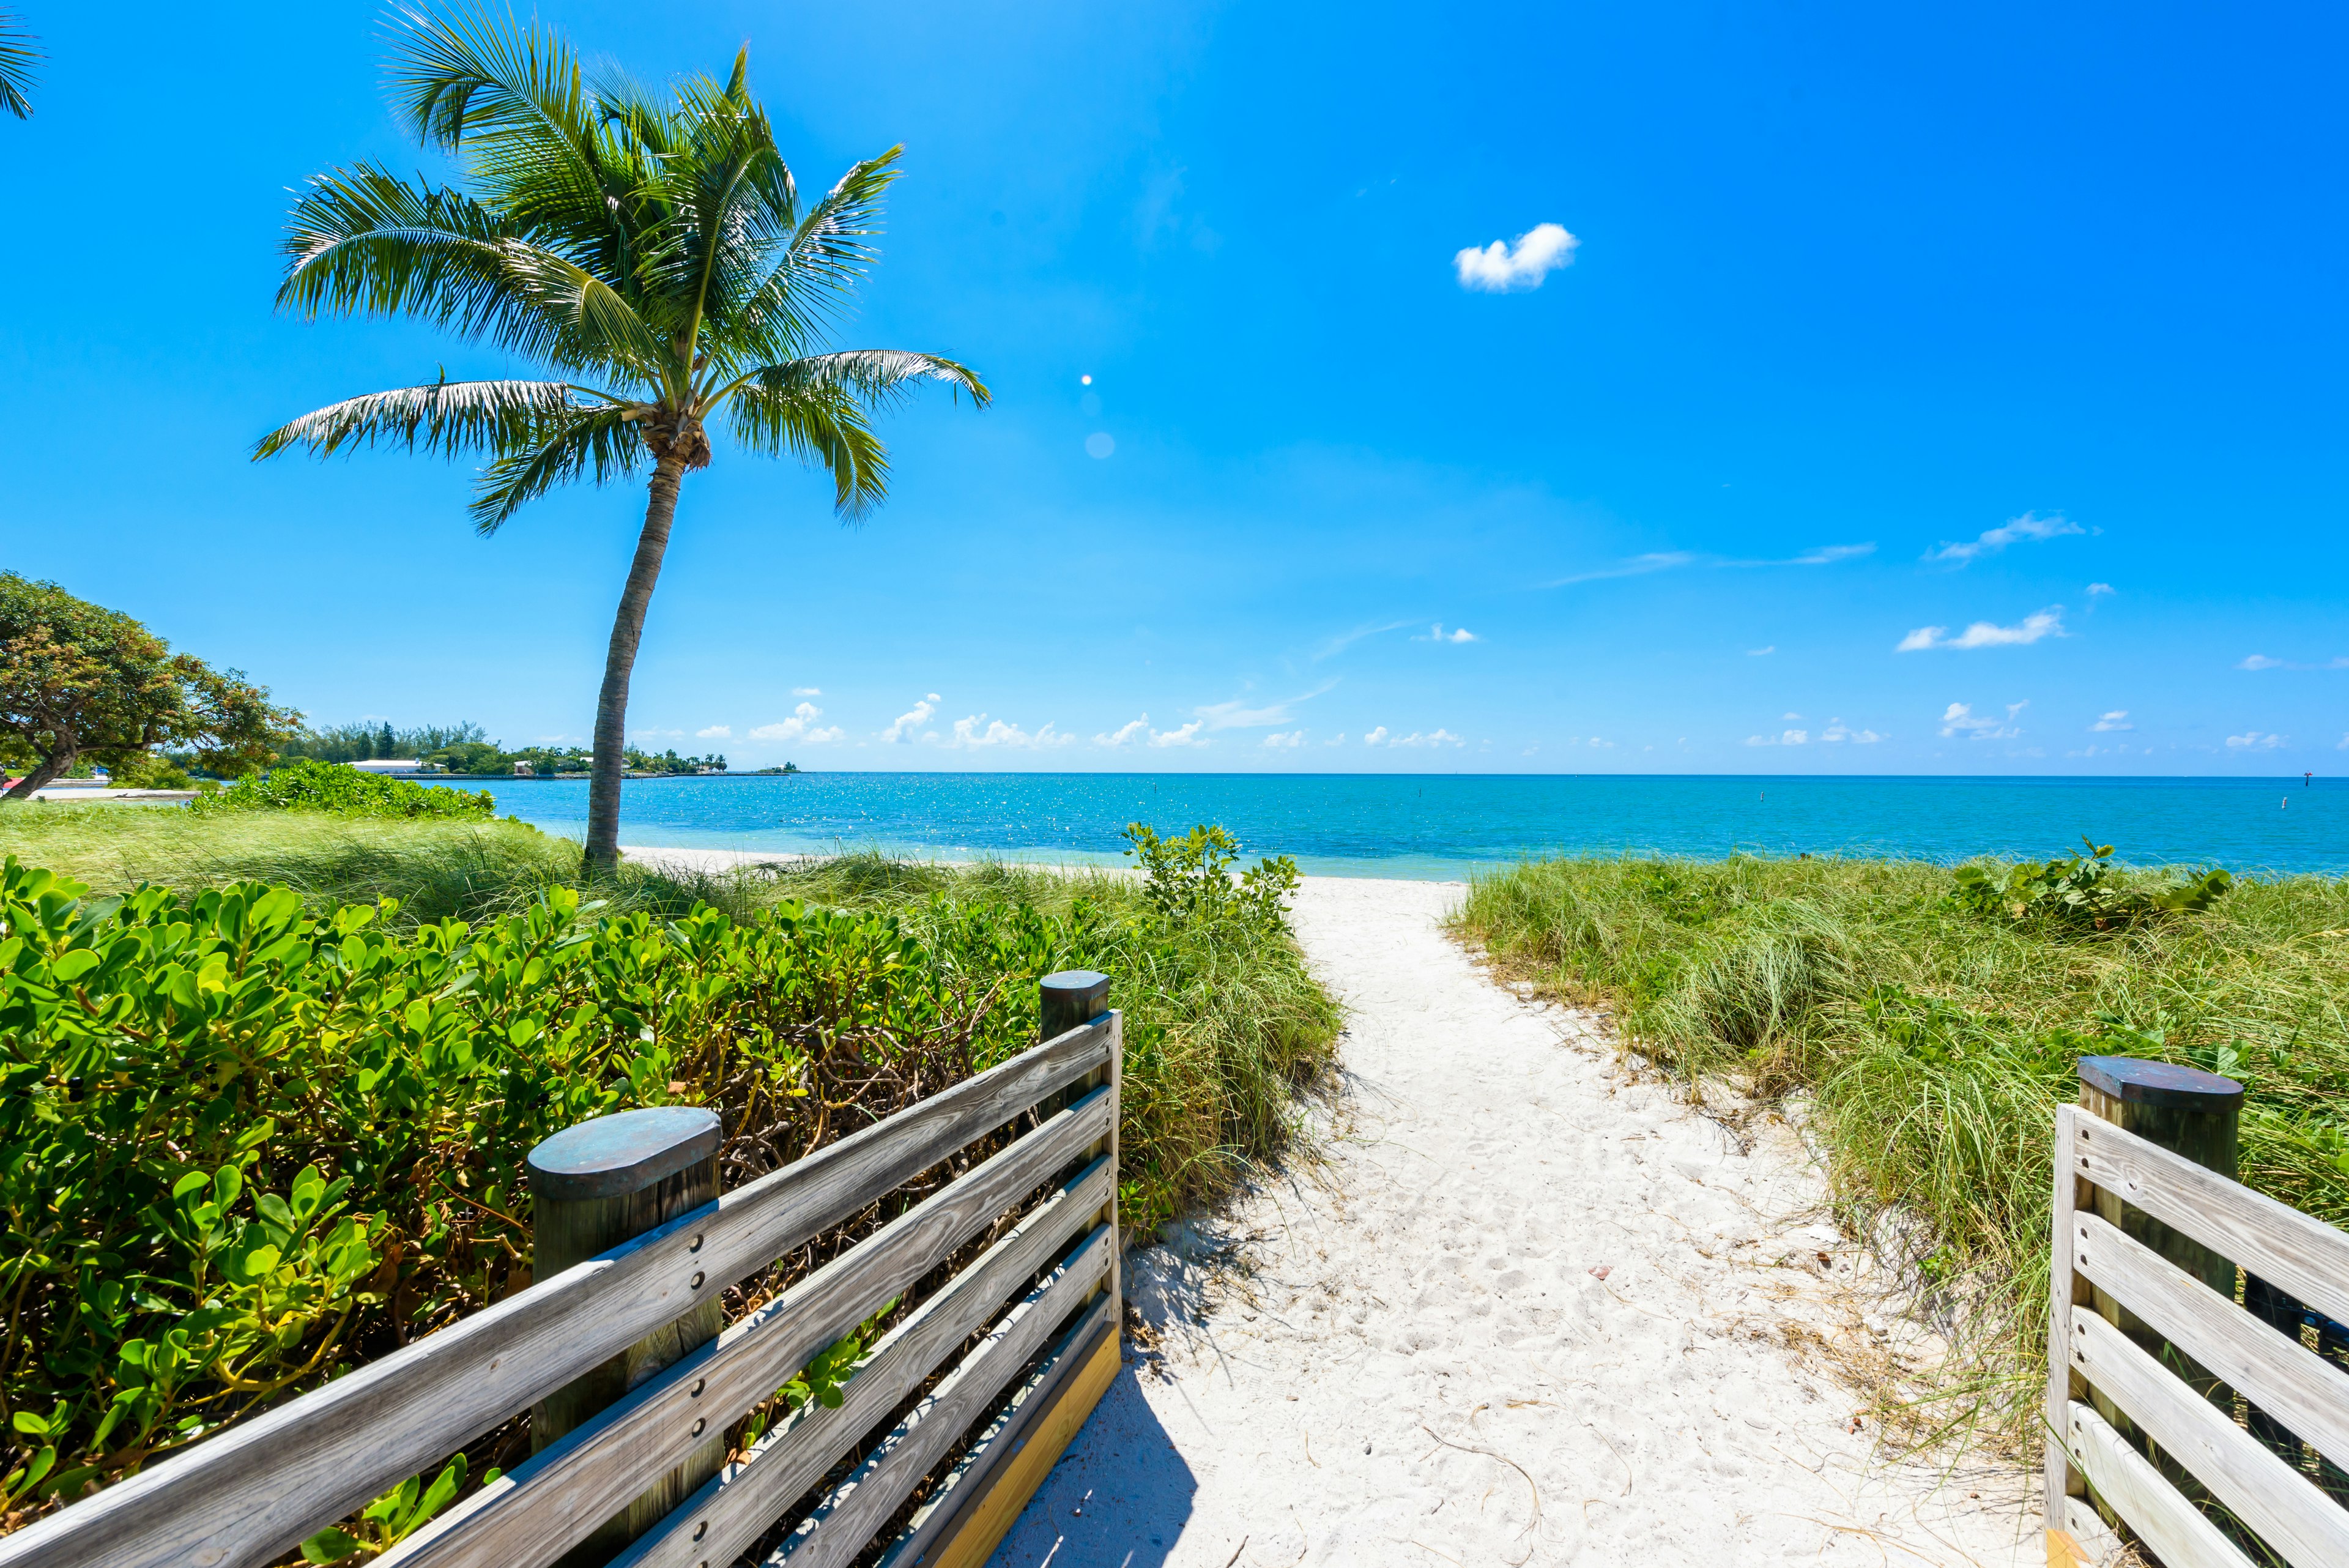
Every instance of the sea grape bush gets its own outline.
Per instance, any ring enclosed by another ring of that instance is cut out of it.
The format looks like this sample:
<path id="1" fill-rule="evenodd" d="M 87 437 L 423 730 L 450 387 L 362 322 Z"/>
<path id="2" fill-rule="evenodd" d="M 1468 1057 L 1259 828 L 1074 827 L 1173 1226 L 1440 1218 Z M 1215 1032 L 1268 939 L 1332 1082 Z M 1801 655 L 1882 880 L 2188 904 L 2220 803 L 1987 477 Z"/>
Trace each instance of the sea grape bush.
<path id="1" fill-rule="evenodd" d="M 228 788 L 190 803 L 188 809 L 200 815 L 246 810 L 303 810 L 354 816 L 386 817 L 491 817 L 495 807 L 490 792 L 423 785 L 408 779 L 388 777 L 335 763 L 303 758 L 240 778 Z"/>
<path id="2" fill-rule="evenodd" d="M 1135 821 L 1122 832 L 1131 846 L 1125 851 L 1145 873 L 1144 900 L 1162 915 L 1178 920 L 1233 919 L 1270 930 L 1284 927 L 1286 900 L 1296 893 L 1299 882 L 1298 866 L 1288 856 L 1267 857 L 1235 879 L 1231 872 L 1241 846 L 1222 826 L 1200 825 L 1182 837 L 1164 838 L 1150 826 Z"/>
<path id="3" fill-rule="evenodd" d="M 1953 901 L 1972 914 L 2018 924 L 2036 921 L 2056 929 L 2106 931 L 2166 915 L 2200 913 L 2215 903 L 2231 887 L 2231 874 L 2220 867 L 2175 886 L 2153 890 L 2124 888 L 2112 878 L 2114 846 L 2083 838 L 2088 856 L 2018 863 L 1996 878 L 1976 865 L 1961 867 L 1954 872 Z"/>
<path id="4" fill-rule="evenodd" d="M 1004 971 L 1040 973 L 1067 947 L 1068 920 L 978 921 L 949 955 L 912 940 L 893 917 L 782 905 L 741 924 L 705 908 L 667 923 L 640 913 L 605 918 L 565 888 L 523 912 L 473 928 L 454 919 L 394 931 L 390 901 L 308 918 L 292 890 L 245 882 L 184 899 L 154 888 L 108 900 L 10 857 L 0 871 L 0 1285 L 10 1330 L 0 1352 L 0 1419 L 14 1443 L 0 1509 L 20 1521 L 527 1284 L 530 1258 L 523 1156 L 543 1137 L 593 1115 L 642 1104 L 708 1103 L 723 1116 L 725 1179 L 731 1186 L 880 1118 L 1018 1050 L 1035 1027 Z M 388 1534 L 416 1510 L 373 1521 Z"/>

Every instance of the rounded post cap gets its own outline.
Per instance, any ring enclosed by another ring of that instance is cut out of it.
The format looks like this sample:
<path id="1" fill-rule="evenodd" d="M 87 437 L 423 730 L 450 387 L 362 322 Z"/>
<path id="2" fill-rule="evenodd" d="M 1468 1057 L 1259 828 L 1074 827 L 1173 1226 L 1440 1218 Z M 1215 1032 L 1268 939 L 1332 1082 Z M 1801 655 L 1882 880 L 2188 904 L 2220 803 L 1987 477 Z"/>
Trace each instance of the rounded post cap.
<path id="1" fill-rule="evenodd" d="M 2160 1061 L 2116 1056 L 2081 1057 L 2076 1066 L 2080 1082 L 2124 1103 L 2211 1112 L 2238 1108 L 2245 1092 L 2240 1082 L 2200 1070 Z"/>
<path id="2" fill-rule="evenodd" d="M 1038 983 L 1046 990 L 1081 993 L 1095 991 L 1104 991 L 1111 980 L 1107 974 L 1087 970 L 1073 970 L 1056 972 L 1043 977 Z"/>
<path id="3" fill-rule="evenodd" d="M 721 1140 L 720 1120 L 715 1111 L 695 1106 L 660 1106 L 626 1111 L 594 1117 L 550 1137 L 532 1149 L 526 1160 L 533 1193 L 540 1199 L 574 1200 L 618 1197 L 636 1192 L 714 1155 Z"/>

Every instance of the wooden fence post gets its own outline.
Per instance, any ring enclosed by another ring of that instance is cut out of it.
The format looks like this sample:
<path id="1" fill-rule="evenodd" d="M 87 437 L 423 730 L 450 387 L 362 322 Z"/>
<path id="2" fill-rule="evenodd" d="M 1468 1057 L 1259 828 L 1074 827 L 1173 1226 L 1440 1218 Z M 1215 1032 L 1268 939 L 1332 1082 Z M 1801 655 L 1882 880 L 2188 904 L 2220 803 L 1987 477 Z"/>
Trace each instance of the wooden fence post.
<path id="1" fill-rule="evenodd" d="M 543 1280 L 718 1199 L 720 1119 L 707 1108 L 668 1106 L 594 1117 L 543 1140 L 526 1158 L 533 1197 L 533 1277 Z M 533 1406 L 531 1420 L 533 1451 L 539 1451 L 670 1364 L 716 1337 L 722 1325 L 722 1282 L 711 1282 L 693 1309 Z M 561 1560 L 564 1568 L 600 1564 L 661 1519 L 721 1468 L 726 1438 L 720 1429 L 651 1490 L 623 1506 L 591 1537 Z"/>
<path id="2" fill-rule="evenodd" d="M 1040 1043 L 1091 1022 L 1108 1009 L 1109 977 L 1096 971 L 1059 971 L 1042 978 L 1040 983 Z M 1070 1091 L 1071 1100 L 1104 1083 L 1110 1085 L 1110 1129 L 1106 1138 L 1088 1152 L 1088 1159 L 1109 1154 L 1112 1172 L 1116 1173 L 1122 1081 L 1122 1040 L 1112 1035 L 1108 1063 Z M 1113 1333 L 1123 1331 L 1117 1317 L 1123 1313 L 1122 1261 L 1113 1179 L 1108 1201 L 1101 1214 L 1101 1222 L 1111 1227 L 1111 1262 L 1107 1288 L 1112 1303 Z"/>
<path id="3" fill-rule="evenodd" d="M 2083 1057 L 2077 1064 L 2081 1108 L 2230 1179 L 2238 1174 L 2238 1120 L 2243 1094 L 2240 1083 L 2193 1068 L 2135 1057 Z M 2235 1262 L 2127 1204 L 2114 1192 L 2094 1188 L 2094 1209 L 2100 1218 L 2233 1301 L 2236 1293 Z M 2092 1288 L 2088 1293 L 2094 1310 L 2204 1396 L 2231 1411 L 2231 1397 L 2216 1379 L 2103 1290 Z M 2150 1449 L 2147 1438 L 2109 1398 L 2092 1390 L 2093 1403 L 2106 1420 L 2140 1449 Z M 2158 1453 L 2148 1453 L 2168 1479 L 2190 1498 L 2206 1492 L 2188 1469 Z"/>

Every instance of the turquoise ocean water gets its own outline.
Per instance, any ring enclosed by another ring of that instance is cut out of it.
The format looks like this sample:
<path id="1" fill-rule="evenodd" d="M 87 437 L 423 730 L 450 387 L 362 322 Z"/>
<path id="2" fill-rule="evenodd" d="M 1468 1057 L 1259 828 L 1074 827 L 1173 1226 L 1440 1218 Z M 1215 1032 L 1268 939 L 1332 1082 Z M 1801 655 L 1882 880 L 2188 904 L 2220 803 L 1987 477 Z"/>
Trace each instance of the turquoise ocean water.
<path id="1" fill-rule="evenodd" d="M 2133 863 L 2220 864 L 2235 870 L 2349 872 L 2349 781 L 2284 779 L 1118 774 L 813 773 L 628 782 L 623 800 L 623 844 L 820 853 L 870 846 L 925 857 L 1118 863 L 1123 825 L 1143 819 L 1166 833 L 1213 821 L 1231 829 L 1250 854 L 1290 854 L 1308 873 L 1438 878 L 1543 854 L 1623 852 L 1716 857 L 1737 853 L 1896 856 L 1952 862 L 1980 854 L 2044 857 L 2076 851 L 2082 835 L 2114 844 Z M 585 782 L 494 782 L 499 811 L 574 837 L 585 834 Z"/>

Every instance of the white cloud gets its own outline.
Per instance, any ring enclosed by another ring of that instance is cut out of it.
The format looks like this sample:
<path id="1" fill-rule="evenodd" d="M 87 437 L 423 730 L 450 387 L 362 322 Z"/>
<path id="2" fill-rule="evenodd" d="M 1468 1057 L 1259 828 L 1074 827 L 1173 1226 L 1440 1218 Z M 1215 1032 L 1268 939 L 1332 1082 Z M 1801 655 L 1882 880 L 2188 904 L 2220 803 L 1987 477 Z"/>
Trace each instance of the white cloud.
<path id="1" fill-rule="evenodd" d="M 2134 724 L 2129 721 L 2127 710 L 2116 710 L 2103 713 L 2095 722 L 2089 727 L 2091 731 L 2098 732 L 2129 731 L 2134 729 Z"/>
<path id="2" fill-rule="evenodd" d="M 792 688 L 792 694 L 796 697 L 807 698 L 822 696 L 823 692 L 820 688 L 811 686 Z"/>
<path id="3" fill-rule="evenodd" d="M 1776 651 L 1775 645 L 1769 645 L 1761 648 L 1745 650 L 1746 657 L 1763 657 L 1772 655 Z"/>
<path id="4" fill-rule="evenodd" d="M 2349 656 L 2343 656 L 2320 663 L 2301 663 L 2281 659 L 2260 654 L 2254 654 L 2245 658 L 2235 667 L 2240 670 L 2252 671 L 2281 669 L 2304 671 L 2324 670 L 2349 669 Z"/>
<path id="5" fill-rule="evenodd" d="M 1799 721 L 1804 717 L 1798 712 L 1787 711 L 1782 714 L 1782 720 L 1789 722 Z"/>
<path id="6" fill-rule="evenodd" d="M 1833 718 L 1818 738 L 1824 742 L 1840 742 L 1848 741 L 1852 744 L 1869 744 L 1880 742 L 1885 737 L 1867 728 L 1854 729 L 1847 727 L 1839 718 Z"/>
<path id="7" fill-rule="evenodd" d="M 1364 625 L 1326 639 L 1310 656 L 1312 661 L 1319 662 L 1335 655 L 1362 639 L 1397 629 L 1416 623 L 1409 621 L 1391 621 L 1384 623 Z"/>
<path id="8" fill-rule="evenodd" d="M 1873 543 L 1818 546 L 1790 557 L 1743 559 L 1704 556 L 1684 551 L 1651 553 L 1633 557 L 1611 566 L 1594 569 L 1535 585 L 1541 587 L 1557 587 L 1587 582 L 1642 575 L 1689 566 L 1725 569 L 1826 566 L 1871 555 L 1877 548 Z"/>
<path id="9" fill-rule="evenodd" d="M 2002 552 L 2008 545 L 2022 541 L 2042 541 L 2062 535 L 2084 535 L 2086 530 L 2064 518 L 2060 513 L 2044 519 L 2028 512 L 2002 525 L 1987 530 L 1971 542 L 1945 543 L 1926 554 L 1923 560 L 1966 566 L 1980 556 Z"/>
<path id="10" fill-rule="evenodd" d="M 1616 742 L 1599 736 L 1591 736 L 1587 743 L 1595 748 L 1601 749 L 1612 749 L 1616 746 Z"/>
<path id="11" fill-rule="evenodd" d="M 1775 736 L 1764 734 L 1750 735 L 1744 743 L 1749 746 L 1802 745 L 1808 743 L 1809 736 L 1806 730 L 1790 728 Z"/>
<path id="12" fill-rule="evenodd" d="M 782 742 L 800 740 L 812 743 L 827 743 L 843 738 L 844 732 L 837 727 L 817 727 L 814 722 L 823 711 L 812 703 L 802 701 L 795 709 L 792 716 L 781 722 L 753 728 L 748 733 L 748 739 L 765 742 Z"/>
<path id="13" fill-rule="evenodd" d="M 2101 582 L 2092 582 L 2085 589 L 2086 596 L 2092 600 L 2102 596 L 2109 596 L 2117 592 L 2111 584 Z"/>
<path id="14" fill-rule="evenodd" d="M 938 693 L 929 693 L 908 711 L 901 715 L 878 735 L 884 742 L 912 742 L 916 732 L 935 716 L 940 697 Z"/>
<path id="15" fill-rule="evenodd" d="M 1095 744 L 1109 747 L 1122 747 L 1145 735 L 1148 730 L 1148 717 L 1146 712 L 1113 732 L 1097 734 L 1094 738 Z"/>
<path id="16" fill-rule="evenodd" d="M 1381 745 L 1388 740 L 1389 730 L 1381 724 L 1363 735 L 1363 743 L 1371 746 Z"/>
<path id="17" fill-rule="evenodd" d="M 2285 743 L 2286 737 L 2273 733 L 2263 733 L 2253 730 L 2242 735 L 2227 737 L 2225 742 L 2230 749 L 2274 750 Z"/>
<path id="18" fill-rule="evenodd" d="M 1322 744 L 1328 747 L 1341 746 L 1345 742 L 1348 736 L 1341 731 Z M 2349 740 L 2348 736 L 2344 740 Z"/>
<path id="19" fill-rule="evenodd" d="M 1519 236 L 1514 245 L 1496 240 L 1485 248 L 1466 247 L 1455 254 L 1454 264 L 1461 287 L 1485 292 L 1506 292 L 1539 287 L 1548 272 L 1571 265 L 1579 240 L 1557 223 L 1542 223 Z"/>
<path id="20" fill-rule="evenodd" d="M 1050 721 L 1033 734 L 1002 720 L 989 721 L 986 713 L 978 713 L 954 722 L 952 738 L 946 743 L 951 747 L 968 748 L 1002 746 L 1016 749 L 1049 749 L 1074 742 L 1075 736 L 1057 732 Z M 978 728 L 984 722 L 986 729 Z"/>
<path id="21" fill-rule="evenodd" d="M 1205 721 L 1195 719 L 1173 731 L 1164 732 L 1152 731 L 1149 742 L 1152 746 L 1164 748 L 1174 747 L 1203 746 L 1211 743 L 1199 736 Z"/>
<path id="22" fill-rule="evenodd" d="M 1306 732 L 1301 729 L 1285 733 L 1278 732 L 1268 734 L 1264 739 L 1264 745 L 1268 748 L 1280 749 L 1295 749 L 1302 744 Z"/>
<path id="23" fill-rule="evenodd" d="M 1425 733 L 1415 732 L 1409 735 L 1392 739 L 1387 743 L 1394 747 L 1438 747 L 1447 745 L 1457 747 L 1465 744 L 1462 738 L 1445 729 L 1440 728 L 1433 732 Z"/>
<path id="24" fill-rule="evenodd" d="M 1447 634 L 1439 621 L 1432 626 L 1430 633 L 1423 636 L 1415 635 L 1412 640 L 1457 644 L 1474 642 L 1481 639 L 1463 627 Z"/>
<path id="25" fill-rule="evenodd" d="M 2013 722 L 2027 704 L 2026 701 L 2007 704 L 2004 719 L 1973 714 L 1969 703 L 1951 702 L 1942 716 L 1940 733 L 1944 737 L 1954 737 L 1962 734 L 1972 740 L 1996 740 L 2015 738 L 2023 732 Z"/>
<path id="26" fill-rule="evenodd" d="M 1913 629 L 1899 644 L 1895 651 L 1904 652 L 1934 649 L 1969 649 L 1999 646 L 2029 645 L 2049 636 L 2066 636 L 2062 623 L 2063 607 L 2059 605 L 2033 613 L 2013 627 L 2002 627 L 1988 621 L 1975 621 L 1956 638 L 1948 637 L 1946 627 L 1933 626 Z"/>
<path id="27" fill-rule="evenodd" d="M 730 726 L 721 724 L 704 728 L 696 732 L 696 738 L 707 740 L 731 738 L 731 731 Z"/>

